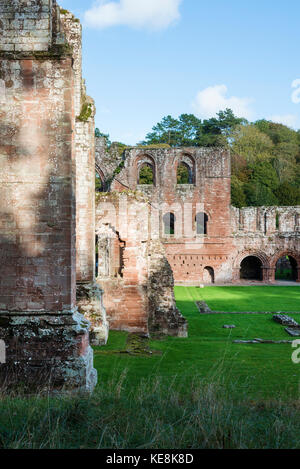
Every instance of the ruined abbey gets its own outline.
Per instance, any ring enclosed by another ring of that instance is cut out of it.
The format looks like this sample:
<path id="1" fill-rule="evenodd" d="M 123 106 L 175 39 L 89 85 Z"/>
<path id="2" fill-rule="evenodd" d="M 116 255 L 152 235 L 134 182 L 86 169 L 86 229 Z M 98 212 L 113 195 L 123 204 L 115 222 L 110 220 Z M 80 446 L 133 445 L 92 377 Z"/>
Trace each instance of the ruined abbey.
<path id="1" fill-rule="evenodd" d="M 174 303 L 174 285 L 228 284 L 249 281 L 275 283 L 276 267 L 281 258 L 290 264 L 293 281 L 300 281 L 300 207 L 268 207 L 237 209 L 231 206 L 230 188 L 231 180 L 230 154 L 227 150 L 196 148 L 129 148 L 121 154 L 113 145 L 107 150 L 104 138 L 95 138 L 95 108 L 93 100 L 87 96 L 82 75 L 81 24 L 72 14 L 59 8 L 55 0 L 0 0 L 0 201 L 1 205 L 0 244 L 1 265 L 0 276 L 0 340 L 5 343 L 7 360 L 0 368 L 0 380 L 10 385 L 44 385 L 55 390 L 91 391 L 97 382 L 91 345 L 103 345 L 107 341 L 109 328 L 147 334 L 165 334 L 187 338 L 189 326 Z M 183 167 L 189 177 L 185 184 L 178 183 L 178 170 Z M 95 193 L 95 174 L 101 179 L 103 191 Z M 142 174 L 146 167 L 150 180 L 145 184 Z"/>

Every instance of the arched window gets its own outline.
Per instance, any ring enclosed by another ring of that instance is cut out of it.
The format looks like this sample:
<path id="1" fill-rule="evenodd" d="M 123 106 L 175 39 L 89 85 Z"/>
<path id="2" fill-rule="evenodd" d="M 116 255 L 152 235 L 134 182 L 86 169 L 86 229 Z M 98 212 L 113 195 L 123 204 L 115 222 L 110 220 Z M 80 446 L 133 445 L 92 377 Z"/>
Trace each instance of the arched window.
<path id="1" fill-rule="evenodd" d="M 196 223 L 197 235 L 207 235 L 208 233 L 208 215 L 205 213 L 198 213 L 196 216 Z"/>
<path id="2" fill-rule="evenodd" d="M 174 235 L 175 233 L 175 224 L 176 218 L 174 214 L 172 213 L 166 213 L 163 218 L 164 226 L 164 234 L 167 235 Z"/>
<path id="3" fill-rule="evenodd" d="M 193 158 L 188 155 L 182 155 L 178 163 L 177 170 L 177 183 L 178 185 L 183 184 L 191 184 L 189 185 L 195 184 L 195 163 L 193 159 Z"/>
<path id="4" fill-rule="evenodd" d="M 177 183 L 178 185 L 183 184 L 192 184 L 192 175 L 191 170 L 187 164 L 183 162 L 182 162 L 178 165 L 177 172 Z"/>
<path id="5" fill-rule="evenodd" d="M 154 171 L 152 165 L 148 163 L 144 163 L 140 168 L 139 172 L 138 183 L 140 185 L 153 185 L 154 183 Z"/>

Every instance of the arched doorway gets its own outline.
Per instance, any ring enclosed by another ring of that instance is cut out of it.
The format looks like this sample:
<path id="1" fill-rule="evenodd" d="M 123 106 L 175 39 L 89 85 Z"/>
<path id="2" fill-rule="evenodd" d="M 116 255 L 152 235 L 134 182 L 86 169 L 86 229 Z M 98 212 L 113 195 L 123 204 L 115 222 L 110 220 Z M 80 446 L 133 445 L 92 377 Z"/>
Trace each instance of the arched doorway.
<path id="1" fill-rule="evenodd" d="M 287 281 L 297 281 L 298 276 L 297 267 L 297 263 L 296 259 L 289 255 L 286 255 L 277 260 L 275 278 L 276 280 Z"/>
<path id="2" fill-rule="evenodd" d="M 215 278 L 214 269 L 211 267 L 205 267 L 204 270 L 203 277 L 203 281 L 204 283 L 209 285 L 210 284 L 214 284 L 215 282 Z"/>
<path id="3" fill-rule="evenodd" d="M 240 279 L 245 280 L 253 280 L 262 281 L 263 277 L 262 266 L 262 262 L 258 257 L 254 256 L 248 256 L 242 260 L 240 267 Z"/>

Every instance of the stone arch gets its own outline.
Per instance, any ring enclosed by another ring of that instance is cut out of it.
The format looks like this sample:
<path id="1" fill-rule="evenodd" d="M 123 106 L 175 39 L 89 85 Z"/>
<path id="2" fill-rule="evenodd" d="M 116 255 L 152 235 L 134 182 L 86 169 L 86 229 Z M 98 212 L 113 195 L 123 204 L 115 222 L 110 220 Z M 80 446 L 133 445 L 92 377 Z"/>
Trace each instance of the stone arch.
<path id="1" fill-rule="evenodd" d="M 175 165 L 176 171 L 176 179 L 178 184 L 178 171 L 180 167 L 181 166 L 186 168 L 187 169 L 188 177 L 188 182 L 186 183 L 191 184 L 191 185 L 196 183 L 196 166 L 194 158 L 189 154 L 188 153 L 184 153 L 178 157 Z"/>
<path id="2" fill-rule="evenodd" d="M 299 282 L 300 280 L 300 254 L 292 250 L 283 250 L 285 251 L 280 251 L 275 254 L 272 259 L 271 264 L 272 276 L 272 280 L 276 281 L 276 273 L 278 262 L 279 261 L 285 257 L 289 257 L 290 262 L 292 269 L 292 280 Z"/>
<path id="3" fill-rule="evenodd" d="M 269 280 L 270 262 L 268 256 L 264 252 L 260 251 L 250 250 L 246 250 L 248 251 L 244 251 L 237 256 L 234 262 L 233 273 L 233 280 L 236 281 L 242 280 L 247 278 L 243 278 L 241 270 L 242 268 L 242 264 L 245 265 L 245 260 L 249 258 L 249 269 L 251 269 L 251 264 L 255 269 L 255 263 L 254 259 L 256 259 L 256 267 L 260 266 L 259 278 L 255 279 L 248 278 L 250 280 L 256 280 L 267 281 Z"/>
<path id="4" fill-rule="evenodd" d="M 208 266 L 204 268 L 203 273 L 203 282 L 206 284 L 214 284 L 215 282 L 215 272 L 213 268 L 209 266 Z"/>
<path id="5" fill-rule="evenodd" d="M 136 172 L 136 178 L 138 186 L 140 183 L 140 173 L 142 169 L 142 168 L 147 167 L 151 168 L 153 177 L 153 185 L 156 185 L 156 165 L 155 161 L 150 155 L 146 154 L 143 154 L 138 156 L 135 162 Z"/>
<path id="6" fill-rule="evenodd" d="M 96 188 L 96 191 L 99 192 L 106 192 L 107 187 L 106 189 L 105 177 L 103 172 L 96 164 L 96 177 L 98 177 L 100 179 L 101 183 L 101 188 L 99 189 Z"/>

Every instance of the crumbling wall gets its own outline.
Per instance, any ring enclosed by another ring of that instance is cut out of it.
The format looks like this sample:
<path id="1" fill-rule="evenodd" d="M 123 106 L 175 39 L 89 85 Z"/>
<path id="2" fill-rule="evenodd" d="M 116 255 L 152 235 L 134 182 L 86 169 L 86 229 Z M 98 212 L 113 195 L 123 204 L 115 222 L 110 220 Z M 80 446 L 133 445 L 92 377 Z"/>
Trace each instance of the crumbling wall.
<path id="1" fill-rule="evenodd" d="M 11 2 L 0 1 L 0 19 L 2 30 L 0 38 L 0 78 L 5 86 L 1 99 L 0 124 L 0 252 L 2 263 L 0 274 L 0 339 L 5 341 L 7 350 L 7 363 L 0 368 L 1 381 L 8 383 L 22 382 L 29 386 L 38 385 L 40 376 L 52 389 L 63 389 L 91 390 L 96 383 L 96 373 L 92 366 L 93 356 L 89 343 L 89 323 L 76 311 L 75 244 L 75 158 L 73 137 L 75 128 L 74 113 L 74 80 L 71 49 L 61 33 L 59 13 L 55 1 L 36 0 L 28 2 L 15 0 Z"/>
<path id="2" fill-rule="evenodd" d="M 80 22 L 69 12 L 65 11 L 61 16 L 63 28 L 68 42 L 72 48 L 73 52 L 74 92 L 75 132 L 74 138 L 75 142 L 76 178 L 76 268 L 77 290 L 77 304 L 80 311 L 92 324 L 91 341 L 93 345 L 103 345 L 108 339 L 108 324 L 102 298 L 103 292 L 95 282 L 95 247 L 96 243 L 95 238 L 95 124 L 94 120 L 95 112 L 94 101 L 86 93 L 85 83 L 82 79 L 82 28 Z"/>
<path id="3" fill-rule="evenodd" d="M 103 192 L 109 192 L 112 181 L 119 176 L 118 175 L 121 170 L 123 163 L 123 153 L 120 149 L 117 143 L 111 145 L 109 149 L 107 147 L 106 137 L 97 137 L 96 139 L 95 152 L 96 170 L 101 180 Z"/>
<path id="4" fill-rule="evenodd" d="M 188 337 L 188 323 L 177 308 L 174 293 L 174 279 L 171 267 L 166 257 L 163 245 L 159 240 L 149 241 L 148 254 L 148 287 L 149 313 L 148 324 L 150 333 L 160 333 L 172 336 L 184 337 Z"/>
<path id="5" fill-rule="evenodd" d="M 146 333 L 155 331 L 171 335 L 183 337 L 187 335 L 187 323 L 176 308 L 173 290 L 174 285 L 172 272 L 166 259 L 163 247 L 159 241 L 155 243 L 151 236 L 151 215 L 149 203 L 145 196 L 136 192 L 127 191 L 122 193 L 116 192 L 97 195 L 96 228 L 98 239 L 99 258 L 98 281 L 104 291 L 104 301 L 111 329 Z M 157 285 L 155 279 L 159 279 L 160 285 Z"/>
<path id="6" fill-rule="evenodd" d="M 300 282 L 300 229 L 299 225 L 300 207 L 253 207 L 242 209 L 232 209 L 233 226 L 236 228 L 233 234 L 235 248 L 232 254 L 232 260 L 233 278 L 237 283 L 240 279 L 240 271 L 241 263 L 247 256 L 253 256 L 261 260 L 262 268 L 262 280 L 269 282 L 275 282 L 276 265 L 278 260 L 285 256 L 290 256 L 295 260 L 297 267 L 297 276 L 296 280 Z"/>
<path id="7" fill-rule="evenodd" d="M 232 252 L 234 248 L 232 239 L 230 197 L 231 172 L 229 152 L 221 149 L 191 148 L 170 149 L 165 148 L 130 148 L 124 152 L 124 167 L 113 181 L 110 189 L 117 191 L 138 190 L 149 199 L 156 222 L 156 229 L 159 238 L 165 246 L 167 257 L 172 269 L 176 284 L 193 285 L 200 285 L 206 281 L 208 269 L 214 273 L 211 282 L 229 282 L 232 278 Z M 139 172 L 145 163 L 152 167 L 154 184 L 149 185 L 139 185 Z M 188 167 L 190 177 L 189 184 L 178 184 L 177 177 L 177 167 L 183 163 Z M 174 234 L 165 233 L 164 216 L 168 213 L 173 213 L 175 218 L 175 229 Z M 207 232 L 197 233 L 197 218 L 198 214 L 205 214 L 207 218 Z"/>
<path id="8" fill-rule="evenodd" d="M 229 152 L 221 149 L 193 148 L 167 149 L 139 148 L 125 149 L 123 166 L 111 184 L 111 190 L 123 192 L 129 189 L 133 191 L 138 190 L 148 198 L 155 221 L 155 233 L 164 245 L 174 276 L 176 284 L 193 285 L 239 282 L 241 266 L 244 258 L 255 255 L 260 260 L 262 267 L 261 279 L 266 282 L 275 280 L 276 263 L 280 256 L 289 255 L 296 260 L 299 254 L 299 207 L 248 207 L 241 210 L 231 207 L 231 173 Z M 153 184 L 143 185 L 139 184 L 139 170 L 146 164 L 151 167 L 153 172 Z M 183 163 L 189 170 L 189 184 L 177 184 L 177 167 Z M 172 213 L 174 222 L 174 232 L 165 232 L 165 217 Z M 205 230 L 199 232 L 198 214 L 206 215 Z M 102 166 L 105 170 L 106 162 L 102 159 Z"/>

